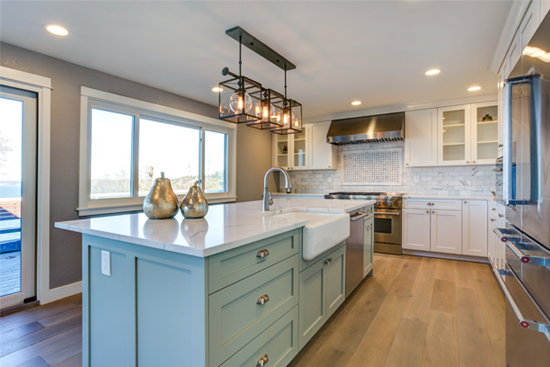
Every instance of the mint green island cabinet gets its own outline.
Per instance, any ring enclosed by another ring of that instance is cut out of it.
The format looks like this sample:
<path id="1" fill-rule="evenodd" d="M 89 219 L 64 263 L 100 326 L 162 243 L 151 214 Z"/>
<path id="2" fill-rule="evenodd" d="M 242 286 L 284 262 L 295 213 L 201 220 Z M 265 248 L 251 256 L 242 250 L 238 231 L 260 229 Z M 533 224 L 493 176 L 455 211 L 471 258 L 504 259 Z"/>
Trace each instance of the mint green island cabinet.
<path id="1" fill-rule="evenodd" d="M 222 367 L 231 366 L 286 366 L 343 302 L 345 297 L 345 240 L 310 261 L 304 261 L 302 255 L 304 222 L 284 223 L 262 219 L 262 231 L 255 233 L 249 225 L 248 243 L 240 244 L 237 238 L 247 225 L 225 221 L 218 226 L 223 229 L 227 248 L 212 247 L 208 256 L 197 256 L 191 246 L 182 250 L 175 247 L 179 238 L 189 244 L 202 237 L 202 255 L 207 252 L 208 242 L 216 235 L 216 214 L 209 218 L 190 222 L 181 218 L 152 222 L 139 214 L 112 217 L 113 230 L 98 230 L 108 225 L 108 217 L 98 218 L 95 222 L 88 220 L 56 223 L 56 227 L 82 232 L 83 300 L 83 366 L 92 367 L 149 366 Z M 235 227 L 235 233 L 228 233 L 228 226 Z M 259 239 L 250 242 L 250 237 Z M 227 217 L 227 209 L 222 214 Z"/>

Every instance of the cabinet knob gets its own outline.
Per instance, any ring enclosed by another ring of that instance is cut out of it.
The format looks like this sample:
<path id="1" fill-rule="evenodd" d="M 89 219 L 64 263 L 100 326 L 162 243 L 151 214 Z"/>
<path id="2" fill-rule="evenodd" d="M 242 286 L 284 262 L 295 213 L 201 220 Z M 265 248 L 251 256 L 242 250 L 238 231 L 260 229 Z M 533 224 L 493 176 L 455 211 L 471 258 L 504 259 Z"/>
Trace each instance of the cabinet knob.
<path id="1" fill-rule="evenodd" d="M 256 367 L 262 367 L 266 365 L 269 361 L 268 355 L 266 354 L 264 354 L 257 362 Z"/>
<path id="2" fill-rule="evenodd" d="M 493 223 L 495 220 L 494 218 L 490 218 L 490 219 Z"/>
<path id="3" fill-rule="evenodd" d="M 432 214 L 435 214 L 437 212 L 433 211 L 432 210 Z"/>
<path id="4" fill-rule="evenodd" d="M 406 163 L 406 165 L 409 165 L 409 163 Z"/>
<path id="5" fill-rule="evenodd" d="M 498 148 L 502 148 L 503 146 L 503 144 L 498 144 Z"/>
<path id="6" fill-rule="evenodd" d="M 471 162 L 467 161 L 465 162 L 468 164 Z"/>
<path id="7" fill-rule="evenodd" d="M 436 205 L 433 203 L 427 203 L 427 205 L 432 206 Z"/>
<path id="8" fill-rule="evenodd" d="M 430 213 L 429 209 L 428 211 L 427 209 L 426 213 Z"/>
<path id="9" fill-rule="evenodd" d="M 476 161 L 471 162 L 474 163 L 476 163 Z"/>
<path id="10" fill-rule="evenodd" d="M 497 209 L 495 208 L 490 209 L 493 211 L 494 211 Z"/>
<path id="11" fill-rule="evenodd" d="M 498 215 L 500 218 L 504 217 L 504 215 L 499 213 Z"/>
<path id="12" fill-rule="evenodd" d="M 266 249 L 262 249 L 264 250 L 260 250 L 257 254 L 256 257 L 259 258 L 263 258 L 267 256 L 269 256 L 269 251 Z"/>
<path id="13" fill-rule="evenodd" d="M 265 294 L 258 298 L 257 302 L 255 303 L 259 305 L 264 305 L 266 303 L 270 300 L 267 294 Z"/>
<path id="14" fill-rule="evenodd" d="M 465 206 L 468 202 L 469 201 L 464 201 Z"/>

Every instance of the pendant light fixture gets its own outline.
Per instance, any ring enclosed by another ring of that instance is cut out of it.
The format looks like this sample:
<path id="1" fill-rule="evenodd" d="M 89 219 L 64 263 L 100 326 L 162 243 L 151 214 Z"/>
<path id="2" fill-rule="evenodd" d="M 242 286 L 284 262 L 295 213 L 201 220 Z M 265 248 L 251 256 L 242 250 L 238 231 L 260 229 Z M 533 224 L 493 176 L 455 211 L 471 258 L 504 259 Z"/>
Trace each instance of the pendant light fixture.
<path id="1" fill-rule="evenodd" d="M 239 42 L 239 74 L 237 75 L 229 71 L 227 67 L 222 70 L 222 75 L 229 75 L 234 78 L 219 83 L 219 119 L 235 123 L 245 123 L 249 126 L 259 129 L 268 129 L 272 132 L 283 135 L 302 132 L 302 105 L 296 101 L 287 98 L 286 71 L 296 69 L 295 65 L 240 27 L 236 27 L 226 31 L 226 34 Z M 284 70 L 285 74 L 285 91 L 284 95 L 272 89 L 263 88 L 261 84 L 242 75 L 242 44 Z"/>
<path id="2" fill-rule="evenodd" d="M 226 76 L 229 75 L 234 78 L 219 83 L 219 88 L 223 91 L 219 93 L 219 118 L 223 120 L 235 123 L 244 123 L 257 122 L 260 118 L 260 113 L 262 106 L 262 93 L 263 89 L 260 83 L 253 80 L 242 75 L 242 62 L 241 58 L 242 52 L 242 36 L 239 41 L 239 75 L 232 73 L 226 66 L 222 71 L 222 75 Z"/>
<path id="3" fill-rule="evenodd" d="M 286 68 L 284 71 L 284 82 L 285 94 L 282 106 L 283 113 L 282 122 L 282 126 L 273 128 L 269 131 L 281 135 L 286 135 L 298 133 L 302 133 L 302 105 L 298 102 L 294 100 L 287 98 L 287 91 Z"/>

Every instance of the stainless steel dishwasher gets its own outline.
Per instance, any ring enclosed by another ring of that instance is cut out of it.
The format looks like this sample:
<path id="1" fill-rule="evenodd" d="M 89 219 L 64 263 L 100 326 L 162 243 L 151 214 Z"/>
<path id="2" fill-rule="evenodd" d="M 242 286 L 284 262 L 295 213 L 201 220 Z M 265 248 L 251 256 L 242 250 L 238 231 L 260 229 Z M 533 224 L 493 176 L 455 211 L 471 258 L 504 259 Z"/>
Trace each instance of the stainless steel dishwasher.
<path id="1" fill-rule="evenodd" d="M 363 279 L 364 234 L 364 219 L 368 214 L 360 210 L 355 212 L 350 213 L 350 236 L 346 242 L 346 286 L 345 293 L 347 298 Z"/>

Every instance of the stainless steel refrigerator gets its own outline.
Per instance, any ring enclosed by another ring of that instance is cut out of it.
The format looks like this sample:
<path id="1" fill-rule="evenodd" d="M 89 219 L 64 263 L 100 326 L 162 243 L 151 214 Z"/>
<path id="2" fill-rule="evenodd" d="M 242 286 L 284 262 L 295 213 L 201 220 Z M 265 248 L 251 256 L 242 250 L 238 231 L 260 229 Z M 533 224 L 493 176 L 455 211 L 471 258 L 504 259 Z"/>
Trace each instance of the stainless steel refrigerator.
<path id="1" fill-rule="evenodd" d="M 507 229 L 498 229 L 506 242 L 506 268 L 494 270 L 506 297 L 506 360 L 509 367 L 550 367 L 550 361 L 550 13 L 544 19 L 506 82 L 505 89 L 504 120 L 504 201 L 506 208 Z"/>

